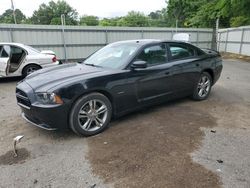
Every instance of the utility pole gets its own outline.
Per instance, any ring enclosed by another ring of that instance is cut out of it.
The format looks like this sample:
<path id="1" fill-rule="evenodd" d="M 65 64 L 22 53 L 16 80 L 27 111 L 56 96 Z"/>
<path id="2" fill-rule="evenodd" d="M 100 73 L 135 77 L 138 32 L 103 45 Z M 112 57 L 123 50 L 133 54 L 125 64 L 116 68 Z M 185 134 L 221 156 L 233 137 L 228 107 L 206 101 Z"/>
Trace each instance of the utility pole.
<path id="1" fill-rule="evenodd" d="M 14 5 L 13 0 L 11 0 L 11 5 L 13 12 L 14 23 L 17 24 L 16 18 Z"/>

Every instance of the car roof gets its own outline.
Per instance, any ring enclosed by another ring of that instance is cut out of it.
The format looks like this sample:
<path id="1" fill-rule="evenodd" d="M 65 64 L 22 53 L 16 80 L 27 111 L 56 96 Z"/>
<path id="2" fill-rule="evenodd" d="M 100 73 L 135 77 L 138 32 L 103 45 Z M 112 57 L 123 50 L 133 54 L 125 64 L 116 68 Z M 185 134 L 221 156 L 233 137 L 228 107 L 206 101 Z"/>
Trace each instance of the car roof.
<path id="1" fill-rule="evenodd" d="M 12 45 L 17 46 L 21 48 L 22 48 L 28 52 L 28 54 L 30 54 L 39 53 L 35 51 L 30 48 L 30 46 L 20 43 L 16 43 L 6 42 L 0 42 L 0 45 Z"/>
<path id="2" fill-rule="evenodd" d="M 156 43 L 165 42 L 183 44 L 189 44 L 190 46 L 190 43 L 182 41 L 171 40 L 167 40 L 153 39 L 140 39 L 136 40 L 130 40 L 118 41 L 111 44 L 120 44 L 125 43 L 129 44 L 129 43 L 133 44 L 131 43 L 136 43 L 140 45 L 152 44 Z"/>
<path id="3" fill-rule="evenodd" d="M 154 43 L 165 42 L 177 43 L 186 44 L 190 44 L 190 43 L 182 41 L 168 40 L 152 39 L 140 39 L 136 40 L 126 40 L 114 42 L 113 44 L 126 43 L 137 43 L 142 45 Z M 17 43 L 5 42 L 0 42 L 0 45 L 14 45 L 22 47 L 26 47 L 26 45 L 21 43 Z"/>
<path id="4" fill-rule="evenodd" d="M 4 42 L 0 42 L 0 45 L 13 45 L 22 46 L 26 46 L 24 44 L 20 43 Z"/>

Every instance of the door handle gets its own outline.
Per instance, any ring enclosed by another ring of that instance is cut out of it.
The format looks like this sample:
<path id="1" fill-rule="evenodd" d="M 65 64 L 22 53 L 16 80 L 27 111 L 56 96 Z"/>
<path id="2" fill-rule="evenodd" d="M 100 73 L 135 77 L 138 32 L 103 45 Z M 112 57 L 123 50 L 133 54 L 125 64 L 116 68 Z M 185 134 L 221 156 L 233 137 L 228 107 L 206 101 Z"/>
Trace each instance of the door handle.
<path id="1" fill-rule="evenodd" d="M 199 67 L 201 65 L 198 63 L 196 63 L 196 67 Z"/>

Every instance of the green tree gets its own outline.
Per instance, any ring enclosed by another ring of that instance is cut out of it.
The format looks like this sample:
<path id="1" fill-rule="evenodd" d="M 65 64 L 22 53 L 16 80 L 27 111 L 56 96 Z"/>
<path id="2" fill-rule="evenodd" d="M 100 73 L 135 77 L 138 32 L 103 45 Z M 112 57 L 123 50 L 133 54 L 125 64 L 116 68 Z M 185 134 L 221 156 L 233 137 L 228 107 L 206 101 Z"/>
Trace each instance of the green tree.
<path id="1" fill-rule="evenodd" d="M 241 26 L 248 25 L 250 24 L 250 20 L 249 17 L 242 16 L 238 16 L 236 17 L 232 17 L 230 20 L 230 26 L 233 27 L 237 27 Z"/>
<path id="2" fill-rule="evenodd" d="M 188 25 L 188 26 L 199 27 L 211 27 L 215 26 L 215 22 L 217 17 L 218 17 L 218 13 L 219 12 L 215 11 L 215 1 L 211 1 L 213 2 L 206 3 L 198 9 L 197 13 L 192 15 L 191 17 L 187 19 Z"/>
<path id="3" fill-rule="evenodd" d="M 89 15 L 91 16 L 87 15 L 85 15 L 81 17 L 80 20 L 80 25 L 95 26 L 99 25 L 99 20 L 97 16 L 93 16 Z"/>
<path id="4" fill-rule="evenodd" d="M 105 18 L 101 20 L 100 20 L 99 24 L 102 26 L 117 26 L 117 22 L 119 21 L 120 17 L 115 17 L 117 18 Z"/>
<path id="5" fill-rule="evenodd" d="M 134 11 L 129 12 L 126 16 L 125 16 L 118 20 L 117 25 L 117 26 L 121 26 L 138 27 L 144 27 L 149 26 L 149 18 L 142 13 Z"/>
<path id="6" fill-rule="evenodd" d="M 152 19 L 160 19 L 164 16 L 162 16 L 162 11 L 160 10 L 158 10 L 154 12 L 151 12 L 148 16 Z"/>
<path id="7" fill-rule="evenodd" d="M 168 21 L 170 24 L 170 26 L 175 27 L 177 23 L 178 28 L 179 27 L 188 27 L 189 25 L 188 20 L 196 14 L 200 7 L 206 3 L 206 0 L 166 0 L 167 4 L 167 15 Z"/>
<path id="8" fill-rule="evenodd" d="M 250 5 L 250 1 L 248 0 L 231 0 L 231 5 L 232 17 L 230 19 L 230 25 L 233 27 L 237 27 L 246 25 L 250 25 L 250 13 L 249 9 Z"/>
<path id="9" fill-rule="evenodd" d="M 170 22 L 168 20 L 167 12 L 165 8 L 161 9 L 163 10 L 158 10 L 154 12 L 152 12 L 148 15 L 149 19 L 149 25 L 153 27 L 166 27 L 170 26 Z"/>
<path id="10" fill-rule="evenodd" d="M 175 26 L 176 25 L 182 27 L 184 26 L 185 18 L 186 20 L 187 15 L 186 15 L 189 9 L 189 4 L 187 0 L 167 0 L 167 10 L 169 21 L 171 24 L 171 26 Z"/>
<path id="11" fill-rule="evenodd" d="M 189 26 L 202 27 L 214 27 L 216 19 L 220 18 L 220 27 L 236 27 L 238 26 L 250 24 L 250 11 L 248 10 L 250 5 L 250 1 L 248 0 L 240 0 L 242 1 L 234 0 L 205 0 L 199 8 L 197 12 L 190 17 L 188 19 Z"/>
<path id="12" fill-rule="evenodd" d="M 71 7 L 68 3 L 63 0 L 56 1 L 58 2 L 51 1 L 47 4 L 44 4 L 44 3 L 40 5 L 38 10 L 34 11 L 34 12 L 31 18 L 31 22 L 34 24 L 38 24 L 57 25 L 61 24 L 61 15 L 63 14 L 65 15 L 65 19 L 66 25 L 77 25 L 78 23 L 77 18 L 78 20 L 78 14 L 76 10 Z"/>
<path id="13" fill-rule="evenodd" d="M 0 23 L 15 23 L 14 20 L 13 11 L 12 9 L 8 9 L 1 15 L 0 16 Z M 25 23 L 26 19 L 26 16 L 20 11 L 22 10 L 16 9 L 15 8 L 15 12 L 16 20 L 18 24 L 23 23 Z"/>

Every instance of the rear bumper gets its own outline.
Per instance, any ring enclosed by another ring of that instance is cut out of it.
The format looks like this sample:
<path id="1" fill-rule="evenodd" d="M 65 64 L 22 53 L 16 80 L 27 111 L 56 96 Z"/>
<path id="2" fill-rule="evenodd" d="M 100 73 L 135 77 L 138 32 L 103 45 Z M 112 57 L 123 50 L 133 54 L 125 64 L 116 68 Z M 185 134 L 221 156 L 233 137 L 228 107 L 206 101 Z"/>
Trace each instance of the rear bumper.
<path id="1" fill-rule="evenodd" d="M 220 78 L 223 67 L 222 65 L 218 66 L 217 66 L 214 71 L 214 77 L 213 84 L 215 84 L 218 80 Z"/>

